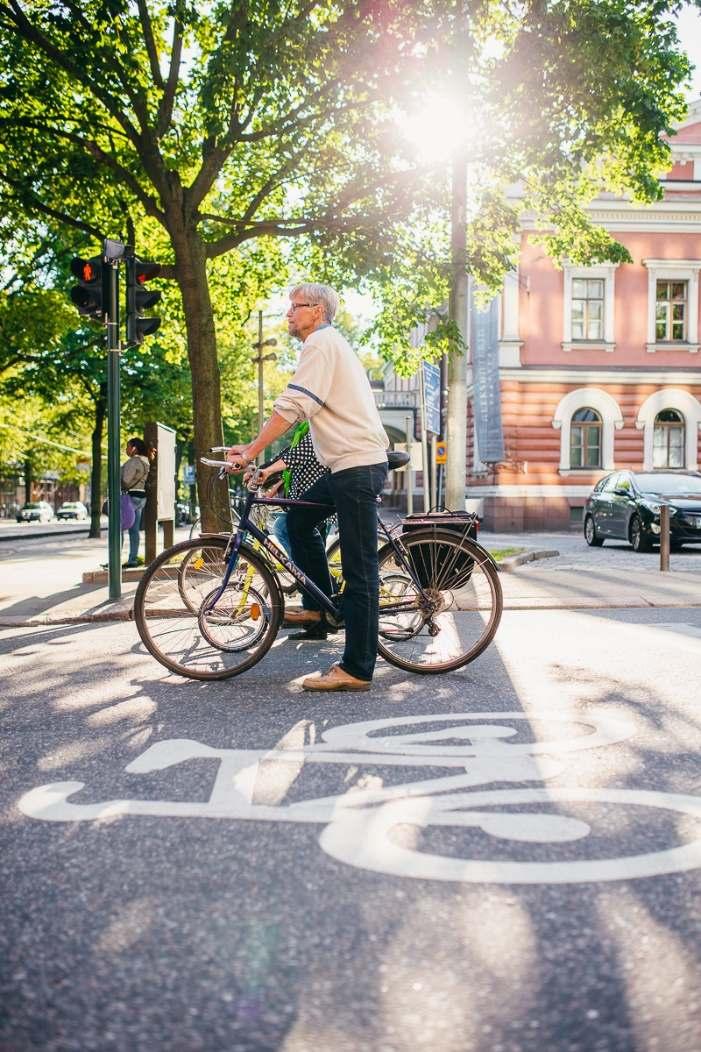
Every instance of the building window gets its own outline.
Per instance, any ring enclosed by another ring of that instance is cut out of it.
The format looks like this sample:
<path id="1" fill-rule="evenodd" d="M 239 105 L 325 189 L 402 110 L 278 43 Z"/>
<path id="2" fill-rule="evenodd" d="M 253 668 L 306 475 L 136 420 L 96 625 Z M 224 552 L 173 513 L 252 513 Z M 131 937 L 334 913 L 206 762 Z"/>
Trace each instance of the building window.
<path id="1" fill-rule="evenodd" d="M 572 341 L 600 341 L 604 339 L 604 303 L 605 283 L 603 279 L 597 278 L 577 278 L 572 280 L 571 327 Z"/>
<path id="2" fill-rule="evenodd" d="M 566 262 L 564 266 L 563 327 L 563 338 L 562 347 L 564 351 L 613 351 L 615 346 L 614 339 L 614 285 L 616 264 L 603 264 L 587 267 L 576 267 Z"/>
<path id="3" fill-rule="evenodd" d="M 643 259 L 648 272 L 648 308 L 646 349 L 648 353 L 665 352 L 675 352 L 698 353 L 700 348 L 698 324 L 699 314 L 699 272 L 701 268 L 701 260 L 673 259 Z"/>
<path id="4" fill-rule="evenodd" d="M 677 410 L 667 409 L 657 414 L 654 424 L 653 443 L 653 468 L 663 468 L 672 469 L 685 467 L 685 448 L 686 442 L 684 417 Z"/>
<path id="5" fill-rule="evenodd" d="M 584 468 L 600 468 L 602 464 L 601 452 L 602 448 L 602 421 L 600 415 L 593 409 L 586 407 L 577 410 L 573 415 L 570 432 L 570 465 L 571 469 Z"/>
<path id="6" fill-rule="evenodd" d="M 688 285 L 687 281 L 676 281 L 656 280 L 655 328 L 655 336 L 657 342 L 687 341 L 687 328 L 686 323 L 687 317 Z"/>

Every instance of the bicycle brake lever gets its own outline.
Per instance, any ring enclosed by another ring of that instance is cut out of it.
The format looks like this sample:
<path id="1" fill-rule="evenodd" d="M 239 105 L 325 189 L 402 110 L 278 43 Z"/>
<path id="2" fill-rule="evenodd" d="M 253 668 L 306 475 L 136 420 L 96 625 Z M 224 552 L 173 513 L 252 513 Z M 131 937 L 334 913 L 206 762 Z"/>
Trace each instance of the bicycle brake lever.
<path id="1" fill-rule="evenodd" d="M 263 473 L 261 469 L 257 469 L 252 476 L 247 485 L 249 492 L 256 492 L 264 482 L 263 478 L 261 477 Z"/>

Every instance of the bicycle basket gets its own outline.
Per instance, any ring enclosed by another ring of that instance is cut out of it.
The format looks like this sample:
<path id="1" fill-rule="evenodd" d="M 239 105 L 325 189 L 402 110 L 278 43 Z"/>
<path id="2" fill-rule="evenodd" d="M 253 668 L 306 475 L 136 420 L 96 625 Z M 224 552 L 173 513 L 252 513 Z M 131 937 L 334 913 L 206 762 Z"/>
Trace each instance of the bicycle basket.
<path id="1" fill-rule="evenodd" d="M 410 551 L 413 566 L 422 587 L 454 591 L 463 588 L 469 583 L 475 561 L 470 554 L 445 543 L 428 542 L 412 545 Z M 478 521 L 475 515 L 457 512 L 431 512 L 409 515 L 402 520 L 402 533 L 406 536 L 418 530 L 427 528 L 455 533 L 457 541 L 466 538 L 476 539 Z"/>

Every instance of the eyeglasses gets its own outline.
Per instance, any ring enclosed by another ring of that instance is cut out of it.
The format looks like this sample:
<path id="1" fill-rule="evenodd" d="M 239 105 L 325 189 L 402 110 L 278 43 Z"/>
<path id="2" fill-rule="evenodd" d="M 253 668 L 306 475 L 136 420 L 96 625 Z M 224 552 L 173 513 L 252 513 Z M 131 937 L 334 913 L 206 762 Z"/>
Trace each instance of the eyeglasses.
<path id="1" fill-rule="evenodd" d="M 297 303 L 295 304 L 291 304 L 288 313 L 293 312 L 300 308 L 305 307 L 314 307 L 319 304 L 305 303 Z"/>

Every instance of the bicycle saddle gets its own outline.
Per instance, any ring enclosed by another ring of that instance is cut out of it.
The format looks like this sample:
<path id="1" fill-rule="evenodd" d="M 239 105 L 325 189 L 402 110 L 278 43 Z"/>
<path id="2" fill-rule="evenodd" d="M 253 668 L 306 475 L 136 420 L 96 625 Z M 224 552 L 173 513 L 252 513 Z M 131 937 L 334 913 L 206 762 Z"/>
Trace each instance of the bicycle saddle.
<path id="1" fill-rule="evenodd" d="M 387 454 L 388 464 L 388 468 L 390 471 L 399 469 L 405 466 L 409 463 L 410 459 L 409 453 L 402 451 L 388 451 Z"/>

